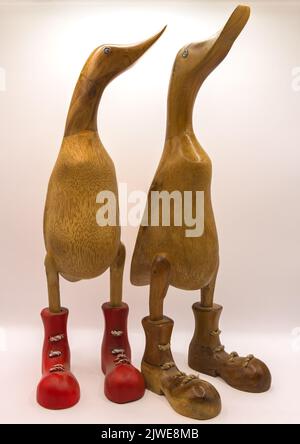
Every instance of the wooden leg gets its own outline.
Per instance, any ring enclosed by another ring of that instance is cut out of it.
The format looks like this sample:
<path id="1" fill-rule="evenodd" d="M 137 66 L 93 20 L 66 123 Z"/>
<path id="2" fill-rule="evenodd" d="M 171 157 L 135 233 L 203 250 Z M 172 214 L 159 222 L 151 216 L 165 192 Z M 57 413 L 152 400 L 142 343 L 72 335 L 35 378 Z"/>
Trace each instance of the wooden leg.
<path id="1" fill-rule="evenodd" d="M 48 291 L 49 309 L 52 313 L 57 313 L 61 311 L 60 297 L 59 282 L 59 277 L 58 273 L 56 269 L 55 263 L 51 257 L 47 254 L 44 261 L 46 274 L 47 278 Z"/>
<path id="2" fill-rule="evenodd" d="M 124 244 L 120 242 L 120 246 L 116 257 L 113 263 L 110 267 L 110 302 L 111 306 L 116 307 L 121 306 L 122 302 L 122 296 L 123 274 L 126 255 L 126 250 Z"/>
<path id="3" fill-rule="evenodd" d="M 150 316 L 150 320 L 157 321 L 163 319 L 163 303 L 169 286 L 170 268 L 171 270 L 170 264 L 166 257 L 158 255 L 154 260 L 152 264 L 151 272 L 150 289 L 149 306 Z"/>
<path id="4" fill-rule="evenodd" d="M 201 289 L 201 304 L 203 307 L 207 307 L 209 308 L 213 306 L 214 291 L 215 289 L 216 280 L 218 271 L 218 266 L 212 279 L 209 284 L 205 287 Z"/>

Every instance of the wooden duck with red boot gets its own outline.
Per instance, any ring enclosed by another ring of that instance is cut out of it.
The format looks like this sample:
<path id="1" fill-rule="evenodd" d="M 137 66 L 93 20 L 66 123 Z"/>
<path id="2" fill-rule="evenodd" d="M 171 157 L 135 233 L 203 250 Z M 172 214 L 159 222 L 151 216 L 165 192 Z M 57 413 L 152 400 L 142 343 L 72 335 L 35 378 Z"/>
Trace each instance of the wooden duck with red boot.
<path id="1" fill-rule="evenodd" d="M 70 407 L 78 402 L 80 395 L 79 385 L 70 368 L 70 352 L 67 335 L 67 324 L 68 310 L 60 305 L 59 275 L 72 282 L 98 277 L 110 267 L 110 302 L 105 303 L 102 307 L 105 319 L 105 331 L 102 344 L 102 369 L 105 374 L 105 394 L 110 400 L 120 403 L 136 400 L 144 395 L 144 381 L 142 375 L 130 362 L 131 354 L 127 334 L 128 305 L 122 301 L 122 283 L 125 258 L 125 248 L 120 239 L 120 228 L 118 218 L 118 196 L 117 183 L 114 165 L 100 140 L 97 128 L 97 110 L 103 92 L 108 83 L 135 63 L 156 41 L 165 29 L 149 39 L 138 44 L 129 46 L 119 45 L 103 45 L 94 50 L 83 67 L 74 91 L 67 118 L 64 136 L 58 157 L 49 181 L 44 217 L 44 235 L 46 250 L 45 265 L 48 285 L 49 307 L 44 309 L 41 314 L 45 330 L 43 354 L 42 378 L 37 387 L 37 401 L 46 408 L 57 409 Z M 96 220 L 96 215 L 101 205 L 96 201 L 97 194 L 103 190 L 111 192 L 115 195 L 117 219 L 115 225 L 99 226 Z"/>

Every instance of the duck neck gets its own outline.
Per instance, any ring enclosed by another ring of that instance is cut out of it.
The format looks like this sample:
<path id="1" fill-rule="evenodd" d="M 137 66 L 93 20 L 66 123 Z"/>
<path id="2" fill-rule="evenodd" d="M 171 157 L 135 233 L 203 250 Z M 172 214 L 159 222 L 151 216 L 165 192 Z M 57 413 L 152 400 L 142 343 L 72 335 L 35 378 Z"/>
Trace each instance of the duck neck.
<path id="1" fill-rule="evenodd" d="M 99 81 L 91 80 L 83 74 L 81 73 L 76 85 L 72 98 L 68 112 L 64 136 L 69 136 L 84 131 L 93 131 L 97 132 L 97 116 L 100 100 L 106 85 L 103 81 Z"/>
<path id="2" fill-rule="evenodd" d="M 196 97 L 200 86 L 198 82 L 191 82 L 190 80 L 185 84 L 189 87 L 185 87 L 179 80 L 172 76 L 170 83 L 168 95 L 167 116 L 167 120 L 166 139 L 185 134 L 194 135 L 193 124 L 193 110 Z"/>

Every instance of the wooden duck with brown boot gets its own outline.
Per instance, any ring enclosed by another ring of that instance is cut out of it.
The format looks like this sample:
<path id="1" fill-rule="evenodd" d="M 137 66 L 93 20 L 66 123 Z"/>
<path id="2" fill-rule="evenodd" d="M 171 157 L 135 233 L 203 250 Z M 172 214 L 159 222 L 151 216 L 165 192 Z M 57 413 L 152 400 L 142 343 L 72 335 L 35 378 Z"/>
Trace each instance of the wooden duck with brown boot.
<path id="1" fill-rule="evenodd" d="M 125 258 L 125 248 L 120 239 L 117 183 L 114 165 L 99 138 L 97 127 L 97 110 L 103 92 L 108 83 L 135 63 L 156 41 L 165 29 L 147 40 L 135 45 L 102 45 L 92 52 L 81 72 L 73 94 L 67 118 L 64 136 L 58 157 L 49 181 L 44 217 L 44 235 L 46 250 L 45 266 L 48 286 L 49 308 L 45 308 L 41 314 L 45 330 L 42 371 L 43 375 L 37 389 L 37 400 L 42 406 L 52 409 L 69 408 L 79 400 L 80 393 L 79 384 L 70 370 L 70 352 L 67 336 L 67 325 L 68 310 L 60 305 L 59 275 L 72 282 L 98 277 L 110 267 L 110 301 L 102 306 L 105 319 L 105 330 L 102 345 L 102 369 L 105 374 L 105 394 L 110 400 L 120 403 L 136 400 L 143 396 L 145 387 L 142 375 L 130 362 L 130 348 L 127 335 L 128 305 L 122 302 L 122 283 Z M 116 217 L 115 224 L 101 226 L 96 220 L 96 215 L 101 207 L 97 200 L 97 194 L 103 190 L 114 194 L 116 203 Z"/>
<path id="2" fill-rule="evenodd" d="M 193 305 L 196 322 L 196 327 L 189 351 L 189 365 L 199 372 L 222 377 L 227 383 L 239 389 L 254 392 L 261 392 L 269 389 L 271 380 L 270 372 L 264 363 L 250 355 L 245 358 L 239 358 L 235 353 L 227 354 L 219 340 L 218 318 L 222 307 L 213 303 L 214 290 L 219 264 L 219 251 L 217 234 L 211 201 L 211 180 L 212 168 L 210 159 L 197 140 L 193 130 L 192 119 L 194 102 L 200 87 L 206 78 L 226 56 L 234 42 L 248 21 L 250 10 L 248 6 L 238 6 L 231 15 L 223 29 L 215 37 L 203 42 L 190 44 L 182 48 L 177 54 L 173 68 L 169 87 L 166 138 L 162 156 L 148 195 L 148 205 L 145 213 L 146 217 L 139 231 L 131 264 L 131 283 L 139 286 L 150 285 L 150 316 L 143 320 L 146 337 L 146 348 L 142 364 L 142 372 L 145 377 L 147 387 L 158 393 L 165 395 L 175 410 L 184 415 L 202 419 L 216 415 L 220 409 L 220 403 L 216 394 L 199 380 L 181 375 L 174 363 L 171 355 L 169 342 L 173 322 L 163 315 L 163 301 L 169 285 L 185 290 L 201 290 L 201 301 Z M 184 220 L 181 224 L 175 223 L 176 211 L 183 207 L 183 199 L 177 208 L 174 200 L 174 214 L 169 227 L 162 223 L 162 213 L 159 213 L 159 223 L 152 223 L 153 209 L 158 209 L 153 203 L 152 191 L 173 193 L 179 191 L 182 197 L 186 191 L 193 191 L 192 214 L 197 214 L 195 193 L 199 191 L 204 192 L 204 217 L 202 233 L 186 236 L 191 227 Z M 201 402 L 191 393 L 194 384 L 202 391 L 203 397 Z"/>

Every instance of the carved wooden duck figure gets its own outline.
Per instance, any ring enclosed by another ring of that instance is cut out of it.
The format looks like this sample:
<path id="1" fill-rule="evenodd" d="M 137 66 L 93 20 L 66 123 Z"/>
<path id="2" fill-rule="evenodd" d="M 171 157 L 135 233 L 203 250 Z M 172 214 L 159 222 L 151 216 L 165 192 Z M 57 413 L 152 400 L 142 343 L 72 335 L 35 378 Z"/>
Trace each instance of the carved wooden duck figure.
<path id="1" fill-rule="evenodd" d="M 220 342 L 218 322 L 222 307 L 213 303 L 214 288 L 219 264 L 218 239 L 211 201 L 211 161 L 196 138 L 193 129 L 192 121 L 193 107 L 198 90 L 206 78 L 225 57 L 247 22 L 250 14 L 250 9 L 245 6 L 238 6 L 232 14 L 223 29 L 214 37 L 206 41 L 187 45 L 178 52 L 174 64 L 169 87 L 166 138 L 163 153 L 148 196 L 147 218 L 148 224 L 140 227 L 131 264 L 131 283 L 139 286 L 150 285 L 150 316 L 142 320 L 146 336 L 146 346 L 142 364 L 142 371 L 148 388 L 159 394 L 164 394 L 176 411 L 184 415 L 199 419 L 205 419 L 217 415 L 221 406 L 218 394 L 210 385 L 195 377 L 182 374 L 175 365 L 170 348 L 170 343 L 173 321 L 163 315 L 163 301 L 169 285 L 185 290 L 201 290 L 201 302 L 196 302 L 193 306 L 196 323 L 195 333 L 189 348 L 189 366 L 199 372 L 215 376 L 220 376 L 229 384 L 241 390 L 252 392 L 263 392 L 269 388 L 271 379 L 269 371 L 265 364 L 251 355 L 245 358 L 240 357 L 235 353 L 227 354 Z M 173 219 L 170 226 L 163 226 L 161 215 L 158 226 L 151 226 L 151 219 L 154 211 L 152 191 L 166 191 L 171 193 L 177 190 L 183 197 L 185 191 L 193 191 L 192 209 L 194 215 L 197 209 L 195 195 L 197 191 L 204 192 L 204 229 L 200 235 L 187 236 L 187 230 L 191 229 L 184 221 L 181 226 L 175 226 L 175 202 Z"/>
<path id="2" fill-rule="evenodd" d="M 125 257 L 125 248 L 120 239 L 120 230 L 118 212 L 118 192 L 114 164 L 102 144 L 97 131 L 97 110 L 103 91 L 110 81 L 134 64 L 144 53 L 162 34 L 163 30 L 149 39 L 138 44 L 129 46 L 103 45 L 94 50 L 83 67 L 76 85 L 68 112 L 64 136 L 58 157 L 49 181 L 44 217 L 44 235 L 46 250 L 45 265 L 48 285 L 49 307 L 44 309 L 41 314 L 45 330 L 43 353 L 43 375 L 37 389 L 37 400 L 42 406 L 53 409 L 67 408 L 73 405 L 79 400 L 80 392 L 78 382 L 70 370 L 70 353 L 67 336 L 67 324 L 68 310 L 60 306 L 59 275 L 72 282 L 98 277 L 110 266 L 110 301 L 102 306 L 105 319 L 105 331 L 102 344 L 102 369 L 105 374 L 105 394 L 110 400 L 120 403 L 131 401 L 140 398 L 144 393 L 144 380 L 139 371 L 130 364 L 130 348 L 127 336 L 127 325 L 128 305 L 122 302 L 122 282 Z M 95 197 L 103 190 L 112 192 L 116 200 L 116 225 L 98 226 L 96 219 L 96 214 L 100 206 Z"/>

